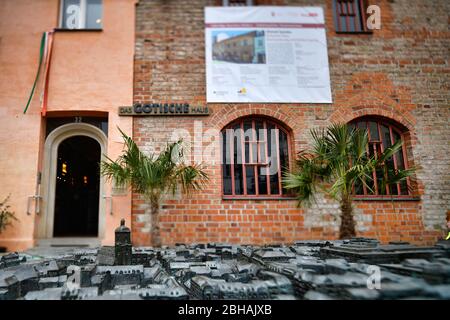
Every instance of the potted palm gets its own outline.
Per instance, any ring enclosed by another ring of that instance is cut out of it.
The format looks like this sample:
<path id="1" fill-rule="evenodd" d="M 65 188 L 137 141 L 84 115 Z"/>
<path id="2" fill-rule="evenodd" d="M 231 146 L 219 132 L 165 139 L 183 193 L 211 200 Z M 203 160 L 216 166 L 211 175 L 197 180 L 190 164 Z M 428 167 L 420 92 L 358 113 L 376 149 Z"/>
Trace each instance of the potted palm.
<path id="1" fill-rule="evenodd" d="M 10 211 L 10 205 L 8 205 L 8 203 L 10 196 L 8 196 L 1 202 L 0 203 L 0 234 L 4 231 L 11 225 L 13 221 L 17 221 L 17 219 L 15 216 L 14 212 Z M 7 248 L 5 247 L 0 246 L 0 253 L 2 253 L 6 252 Z"/>
<path id="2" fill-rule="evenodd" d="M 204 184 L 208 179 L 207 175 L 203 170 L 201 165 L 188 165 L 183 162 L 183 144 L 181 140 L 173 143 L 168 143 L 165 149 L 158 155 L 153 154 L 147 155 L 143 153 L 132 139 L 119 129 L 125 142 L 125 147 L 123 153 L 114 161 L 109 158 L 101 163 L 101 171 L 103 175 L 113 182 L 119 187 L 123 187 L 129 185 L 134 192 L 142 194 L 150 206 L 151 221 L 151 237 L 152 245 L 157 247 L 161 246 L 159 219 L 160 206 L 164 196 L 169 193 L 175 194 L 180 188 L 183 194 L 188 194 L 192 191 L 201 189 Z"/>
<path id="3" fill-rule="evenodd" d="M 403 170 L 393 170 L 386 164 L 401 147 L 401 140 L 377 155 L 369 156 L 367 152 L 369 143 L 367 131 L 350 127 L 346 124 L 333 124 L 324 130 L 312 130 L 312 149 L 299 153 L 294 171 L 285 173 L 283 182 L 285 187 L 294 191 L 297 195 L 299 204 L 311 202 L 317 192 L 324 193 L 339 201 L 341 213 L 340 239 L 352 238 L 356 235 L 352 204 L 355 184 L 363 184 L 370 190 L 369 182 L 372 178 L 373 169 L 383 172 L 383 185 L 397 183 L 412 175 L 415 169 L 411 168 Z"/>

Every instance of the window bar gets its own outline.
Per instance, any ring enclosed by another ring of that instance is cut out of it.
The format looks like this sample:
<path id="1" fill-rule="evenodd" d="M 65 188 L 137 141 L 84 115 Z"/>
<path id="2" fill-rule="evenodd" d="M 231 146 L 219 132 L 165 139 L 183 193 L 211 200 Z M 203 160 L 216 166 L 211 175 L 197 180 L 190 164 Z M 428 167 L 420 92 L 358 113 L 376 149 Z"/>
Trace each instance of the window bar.
<path id="1" fill-rule="evenodd" d="M 350 4 L 349 2 L 349 5 L 351 13 L 353 24 L 353 31 L 359 31 L 358 27 L 358 23 L 356 22 L 357 18 L 355 10 L 355 0 L 352 0 Z"/>
<path id="2" fill-rule="evenodd" d="M 346 9 L 345 12 L 346 29 L 347 32 L 351 31 L 350 30 L 350 19 L 349 14 L 347 10 L 347 6 L 348 2 L 344 2 L 346 3 L 343 3 L 343 5 L 345 8 Z"/>
<path id="3" fill-rule="evenodd" d="M 380 140 L 380 152 L 382 153 L 384 152 L 384 148 L 383 139 L 381 133 L 381 126 L 379 122 L 375 122 L 377 123 L 378 136 L 379 134 Z M 389 184 L 386 184 L 386 194 L 389 195 L 390 195 L 390 189 Z"/>
<path id="4" fill-rule="evenodd" d="M 352 1 L 352 8 L 354 15 L 355 32 L 356 31 L 362 31 L 362 27 L 361 24 L 362 22 L 359 16 L 360 16 L 356 6 L 357 6 L 356 1 L 357 0 L 353 0 L 355 1 Z"/>
<path id="5" fill-rule="evenodd" d="M 230 136 L 230 144 L 229 142 L 230 148 L 230 152 L 231 170 L 232 188 L 232 195 L 235 195 L 235 176 L 234 172 L 235 168 L 234 163 L 234 130 L 228 129 L 230 131 L 227 131 L 227 139 L 228 137 L 228 133 L 233 132 L 233 135 Z"/>
<path id="6" fill-rule="evenodd" d="M 288 165 L 287 169 L 289 173 L 293 168 L 294 166 L 294 158 L 292 155 L 295 149 L 295 142 L 292 141 L 290 134 L 287 134 L 286 138 L 288 143 L 288 151 L 287 155 L 288 159 Z M 288 190 L 284 190 L 288 193 L 290 192 Z"/>
<path id="7" fill-rule="evenodd" d="M 280 161 L 279 142 L 279 129 L 278 125 L 275 125 L 276 146 L 276 153 L 277 157 L 278 175 L 279 193 L 277 194 L 281 195 L 282 185 L 281 177 L 281 173 L 280 166 L 281 168 Z"/>
<path id="8" fill-rule="evenodd" d="M 362 31 L 367 31 L 366 24 L 366 9 L 364 4 L 364 0 L 358 0 L 358 4 L 360 11 L 361 30 Z"/>
<path id="9" fill-rule="evenodd" d="M 244 125 L 244 121 L 241 121 L 240 125 L 241 127 L 241 153 L 243 177 L 243 183 L 244 195 L 247 195 L 246 171 L 245 156 L 245 144 Z"/>
<path id="10" fill-rule="evenodd" d="M 370 144 L 370 139 L 368 136 L 368 143 L 366 148 L 367 150 L 366 152 L 368 157 L 370 157 L 370 150 L 369 152 Z M 367 184 L 363 183 L 363 189 L 364 195 L 367 195 L 368 194 L 366 185 Z M 366 129 L 369 136 L 368 124 L 369 123 L 365 122 L 366 126 Z M 364 180 L 365 182 L 365 178 L 364 176 Z"/>
<path id="11" fill-rule="evenodd" d="M 353 8 L 354 0 L 349 0 L 347 3 L 347 9 L 348 15 L 354 15 L 354 12 Z"/>
<path id="12" fill-rule="evenodd" d="M 408 169 L 408 161 L 406 151 L 406 145 L 404 145 L 403 147 L 402 145 L 402 150 L 404 162 L 404 168 L 407 169 Z M 410 192 L 410 188 L 411 188 L 410 182 L 410 178 L 408 177 L 406 178 L 407 188 L 407 193 L 409 196 Z M 404 138 L 404 134 L 402 132 L 401 136 L 402 142 L 403 144 L 405 140 Z"/>
<path id="13" fill-rule="evenodd" d="M 257 147 L 256 154 L 256 158 L 257 156 L 256 162 L 259 166 L 262 162 L 262 158 L 260 140 L 259 131 L 258 133 L 255 127 L 256 141 L 256 149 Z"/>
<path id="14" fill-rule="evenodd" d="M 269 161 L 268 146 L 269 142 L 268 139 L 268 135 L 267 122 L 265 121 L 263 122 L 264 134 L 264 138 L 266 142 L 265 144 L 266 156 L 266 162 L 267 164 Z M 268 174 L 268 167 L 266 163 L 266 179 L 266 180 L 268 195 L 271 195 L 270 181 L 270 177 Z M 273 150 L 272 151 L 273 153 Z"/>
<path id="15" fill-rule="evenodd" d="M 345 14 L 344 5 L 343 1 L 345 0 L 338 0 L 340 7 L 340 11 L 342 16 L 346 15 Z"/>
<path id="16" fill-rule="evenodd" d="M 379 195 L 378 187 L 377 174 L 375 169 L 373 172 L 374 184 L 375 194 L 378 195 Z M 377 144 L 378 143 L 373 143 L 372 145 L 373 147 L 375 159 L 378 159 Z"/>
<path id="17" fill-rule="evenodd" d="M 352 186 L 351 190 L 352 188 L 352 194 L 356 195 L 355 183 L 353 183 Z M 351 123 L 350 126 L 349 126 L 351 130 L 353 130 L 353 126 Z M 355 127 L 357 127 L 356 124 Z"/>
<path id="18" fill-rule="evenodd" d="M 354 14 L 352 9 L 353 7 L 353 0 L 349 0 L 346 2 L 347 8 L 347 15 L 349 23 L 349 31 L 353 32 L 357 31 L 356 28 L 356 26 Z"/>
<path id="19" fill-rule="evenodd" d="M 261 141 L 262 137 L 260 135 L 260 128 L 258 131 L 256 128 L 256 122 L 255 125 L 255 130 L 256 140 L 257 149 L 256 153 L 257 159 L 256 161 L 257 165 L 261 165 L 263 163 L 262 160 L 262 151 L 261 147 L 262 139 Z"/>
<path id="20" fill-rule="evenodd" d="M 344 0 L 340 0 L 339 2 L 341 7 L 341 17 L 342 15 L 345 19 L 345 25 L 346 29 L 345 30 L 346 32 L 350 31 L 349 26 L 348 15 L 347 8 L 347 4 Z"/>
<path id="21" fill-rule="evenodd" d="M 339 0 L 334 0 L 334 1 L 336 8 L 337 13 L 336 16 L 337 23 L 338 27 L 338 31 L 342 31 L 341 20 L 341 5 Z"/>
<path id="22" fill-rule="evenodd" d="M 258 175 L 257 170 L 258 166 L 256 165 L 253 166 L 254 171 L 255 191 L 255 195 L 259 195 Z M 250 162 L 253 163 L 253 162 L 257 163 L 259 161 L 253 159 L 253 145 L 251 144 L 249 144 L 249 150 Z M 255 121 L 253 118 L 252 123 L 252 135 L 251 139 L 253 139 L 256 141 L 257 141 L 257 136 L 255 128 Z M 256 147 L 258 151 L 258 143 L 256 142 Z M 256 156 L 258 159 L 258 152 Z"/>
<path id="23" fill-rule="evenodd" d="M 366 195 L 366 190 L 365 185 L 366 179 L 365 181 L 365 176 L 363 176 L 362 181 L 362 190 L 364 195 Z M 359 130 L 361 130 L 359 123 L 361 122 L 356 122 L 355 124 L 355 128 Z M 367 149 L 366 152 L 367 154 Z"/>
<path id="24" fill-rule="evenodd" d="M 391 141 L 391 145 L 394 145 L 395 143 L 395 141 L 393 135 L 392 126 L 389 126 L 390 135 Z M 398 170 L 397 159 L 397 155 L 395 154 L 393 155 L 394 165 L 395 172 L 396 174 Z M 398 195 L 401 195 L 401 190 L 400 185 L 401 184 L 397 183 L 397 187 Z"/>
<path id="25" fill-rule="evenodd" d="M 352 194 L 356 194 L 355 183 L 353 183 L 351 187 L 352 191 Z M 350 157 L 350 167 L 352 167 L 353 163 L 352 159 Z"/>
<path id="26" fill-rule="evenodd" d="M 372 173 L 374 185 L 374 194 L 376 195 L 378 194 L 377 181 L 376 176 L 376 172 L 374 169 Z M 376 144 L 372 142 L 371 144 L 369 141 L 369 150 L 371 146 L 372 147 L 374 152 L 375 159 L 377 159 L 376 155 L 377 151 L 376 148 Z M 367 122 L 367 126 L 368 138 L 370 142 L 371 140 L 371 136 L 370 132 L 369 121 Z M 370 150 L 369 152 L 369 158 L 370 156 Z"/>

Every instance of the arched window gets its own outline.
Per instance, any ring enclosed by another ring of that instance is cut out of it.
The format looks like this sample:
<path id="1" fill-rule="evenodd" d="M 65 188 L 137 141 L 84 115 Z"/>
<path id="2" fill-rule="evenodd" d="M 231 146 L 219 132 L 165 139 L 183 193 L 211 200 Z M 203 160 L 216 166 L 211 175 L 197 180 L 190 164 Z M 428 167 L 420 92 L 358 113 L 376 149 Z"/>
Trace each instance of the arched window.
<path id="1" fill-rule="evenodd" d="M 387 165 L 391 170 L 399 170 L 408 168 L 405 144 L 404 139 L 406 131 L 401 128 L 390 121 L 382 118 L 372 117 L 363 117 L 355 120 L 350 123 L 353 126 L 357 126 L 358 128 L 367 130 L 369 138 L 369 146 L 367 151 L 370 156 L 375 156 L 394 144 L 400 140 L 404 142 L 401 148 L 392 158 L 388 160 Z M 399 196 L 406 196 L 410 195 L 410 183 L 409 179 L 403 181 L 397 184 L 389 185 L 385 188 L 381 188 L 382 174 L 381 170 L 375 170 L 372 174 L 373 178 L 370 181 L 366 181 L 370 189 L 361 184 L 355 186 L 355 195 L 374 196 L 392 195 Z"/>
<path id="2" fill-rule="evenodd" d="M 287 194 L 286 190 L 282 188 L 282 174 L 289 166 L 289 136 L 287 130 L 278 124 L 265 118 L 242 118 L 230 124 L 222 130 L 221 138 L 222 152 L 222 160 L 223 192 L 224 198 L 245 197 L 279 197 Z"/>

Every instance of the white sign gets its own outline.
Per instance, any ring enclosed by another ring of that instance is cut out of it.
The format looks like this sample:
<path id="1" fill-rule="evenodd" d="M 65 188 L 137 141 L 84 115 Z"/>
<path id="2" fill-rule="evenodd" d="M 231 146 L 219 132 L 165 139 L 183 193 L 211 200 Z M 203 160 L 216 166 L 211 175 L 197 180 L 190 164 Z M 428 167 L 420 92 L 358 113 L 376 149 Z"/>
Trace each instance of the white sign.
<path id="1" fill-rule="evenodd" d="M 244 103 L 332 103 L 329 73 L 326 37 L 323 11 L 321 7 L 286 7 L 265 6 L 261 7 L 205 7 L 205 28 L 207 92 L 207 102 L 225 103 L 229 102 Z"/>

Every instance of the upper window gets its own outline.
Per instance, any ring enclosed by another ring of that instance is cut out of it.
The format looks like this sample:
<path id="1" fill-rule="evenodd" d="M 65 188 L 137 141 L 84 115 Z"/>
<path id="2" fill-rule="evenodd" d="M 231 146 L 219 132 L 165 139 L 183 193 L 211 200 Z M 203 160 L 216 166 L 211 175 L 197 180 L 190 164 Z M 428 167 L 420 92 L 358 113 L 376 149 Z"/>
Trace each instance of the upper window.
<path id="1" fill-rule="evenodd" d="M 222 0 L 222 5 L 225 6 L 252 6 L 253 4 L 253 0 Z"/>
<path id="2" fill-rule="evenodd" d="M 388 168 L 394 172 L 399 169 L 404 169 L 408 168 L 407 162 L 406 151 L 404 141 L 404 132 L 396 126 L 381 119 L 367 118 L 361 118 L 352 122 L 351 125 L 367 131 L 369 138 L 369 144 L 367 152 L 369 156 L 376 156 L 398 141 L 403 141 L 401 149 L 390 159 L 386 163 Z M 410 179 L 404 180 L 400 183 L 386 186 L 386 188 L 381 188 L 382 177 L 383 173 L 381 170 L 375 170 L 372 174 L 372 179 L 366 182 L 369 187 L 368 189 L 363 183 L 355 185 L 355 195 L 378 196 L 387 195 L 404 196 L 411 195 L 410 190 Z"/>
<path id="3" fill-rule="evenodd" d="M 364 0 L 332 0 L 333 9 L 335 21 L 336 32 L 357 33 L 368 32 L 372 32 L 367 28 L 366 21 L 366 15 L 365 13 L 367 6 Z"/>
<path id="4" fill-rule="evenodd" d="M 102 0 L 61 0 L 61 7 L 60 22 L 61 28 L 66 29 L 102 29 Z"/>
<path id="5" fill-rule="evenodd" d="M 244 118 L 229 125 L 223 130 L 221 135 L 222 155 L 223 193 L 225 198 L 242 197 L 280 197 L 288 193 L 282 186 L 282 181 L 283 171 L 289 168 L 289 151 L 288 132 L 276 123 L 264 118 Z"/>

